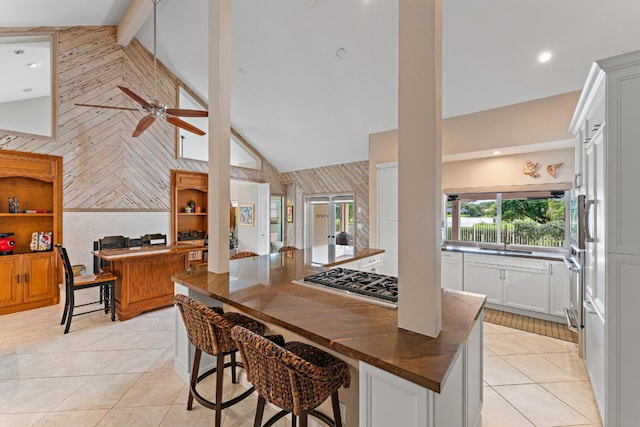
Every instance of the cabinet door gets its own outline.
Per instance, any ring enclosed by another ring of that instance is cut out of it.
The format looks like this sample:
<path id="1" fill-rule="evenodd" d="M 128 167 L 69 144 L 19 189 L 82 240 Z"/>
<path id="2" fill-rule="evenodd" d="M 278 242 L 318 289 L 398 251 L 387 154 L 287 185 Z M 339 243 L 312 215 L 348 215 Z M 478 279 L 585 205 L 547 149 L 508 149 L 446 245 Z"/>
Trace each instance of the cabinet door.
<path id="1" fill-rule="evenodd" d="M 24 279 L 23 288 L 23 302 L 27 303 L 37 301 L 54 298 L 55 296 L 54 276 L 55 262 L 54 253 L 50 252 L 45 254 L 27 254 L 23 255 L 23 275 Z"/>
<path id="2" fill-rule="evenodd" d="M 502 304 L 502 290 L 501 267 L 493 265 L 470 262 L 464 262 L 464 290 L 470 292 L 487 295 L 487 302 L 497 304 Z"/>
<path id="3" fill-rule="evenodd" d="M 586 296 L 587 308 L 585 315 L 585 352 L 586 366 L 600 414 L 604 420 L 605 388 L 605 325 L 602 319 L 598 313 L 593 307 L 592 299 Z"/>
<path id="4" fill-rule="evenodd" d="M 508 306 L 545 313 L 549 312 L 549 278 L 547 270 L 536 270 L 514 267 L 505 267 L 503 275 L 505 279 L 503 283 L 503 303 Z"/>
<path id="5" fill-rule="evenodd" d="M 18 278 L 20 274 L 20 257 L 14 256 L 0 256 L 0 307 L 4 307 L 14 305 L 20 303 L 20 297 L 18 287 Z"/>
<path id="6" fill-rule="evenodd" d="M 441 287 L 446 289 L 461 290 L 463 289 L 463 263 L 461 254 L 453 253 L 447 253 L 443 252 L 441 258 Z"/>
<path id="7" fill-rule="evenodd" d="M 556 261 L 551 261 L 549 269 L 550 306 L 550 314 L 565 317 L 564 309 L 570 306 L 570 273 L 564 262 Z"/>

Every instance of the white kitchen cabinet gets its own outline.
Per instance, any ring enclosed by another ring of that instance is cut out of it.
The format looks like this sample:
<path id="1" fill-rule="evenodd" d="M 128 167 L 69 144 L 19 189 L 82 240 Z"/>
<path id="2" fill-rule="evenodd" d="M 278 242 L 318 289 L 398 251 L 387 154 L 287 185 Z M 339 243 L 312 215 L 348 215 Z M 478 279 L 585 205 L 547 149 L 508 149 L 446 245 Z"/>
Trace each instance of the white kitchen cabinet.
<path id="1" fill-rule="evenodd" d="M 463 253 L 459 252 L 451 252 L 443 251 L 441 254 L 441 287 L 443 288 L 455 290 L 463 290 L 463 273 L 464 269 L 463 262 Z"/>
<path id="2" fill-rule="evenodd" d="M 377 239 L 378 237 L 377 247 L 385 250 L 385 262 L 384 269 L 386 274 L 393 276 L 398 276 L 398 167 L 397 163 L 390 163 L 386 164 L 376 165 L 377 171 Z"/>
<path id="3" fill-rule="evenodd" d="M 549 313 L 549 277 L 547 269 L 539 269 L 505 266 L 503 269 L 503 303 L 505 306 L 545 313 Z"/>
<path id="4" fill-rule="evenodd" d="M 470 292 L 487 295 L 487 302 L 495 304 L 502 304 L 502 267 L 497 265 L 470 261 L 468 256 L 464 263 L 464 290 Z"/>
<path id="5" fill-rule="evenodd" d="M 336 265 L 335 267 L 343 268 L 380 274 L 385 274 L 383 264 L 383 254 L 376 255 L 345 263 Z"/>
<path id="6" fill-rule="evenodd" d="M 565 316 L 564 308 L 569 307 L 570 293 L 570 274 L 569 270 L 563 261 L 549 261 L 549 297 L 550 302 L 549 313 L 558 316 Z"/>

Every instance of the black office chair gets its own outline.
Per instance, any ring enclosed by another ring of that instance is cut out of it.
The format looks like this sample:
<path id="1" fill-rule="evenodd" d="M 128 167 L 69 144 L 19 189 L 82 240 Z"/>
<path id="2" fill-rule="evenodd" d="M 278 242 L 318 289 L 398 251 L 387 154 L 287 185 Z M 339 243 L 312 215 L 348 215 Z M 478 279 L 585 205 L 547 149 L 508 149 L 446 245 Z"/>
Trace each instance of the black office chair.
<path id="1" fill-rule="evenodd" d="M 75 277 L 72 268 L 66 249 L 57 243 L 56 246 L 62 260 L 64 269 L 65 291 L 65 304 L 61 324 L 62 325 L 66 323 L 64 334 L 69 332 L 72 317 L 104 310 L 105 314 L 111 311 L 111 320 L 115 322 L 115 297 L 114 288 L 117 277 L 110 272 L 106 272 Z M 93 287 L 99 287 L 107 289 L 104 300 L 104 308 L 100 308 L 79 313 L 74 313 L 74 308 L 96 304 L 103 304 L 102 291 L 100 300 L 77 305 L 75 303 L 75 291 L 83 289 L 92 288 Z"/>
<path id="2" fill-rule="evenodd" d="M 162 245 L 166 246 L 167 240 L 166 234 L 154 233 L 156 234 L 148 234 L 141 236 L 141 246 L 149 246 Z"/>

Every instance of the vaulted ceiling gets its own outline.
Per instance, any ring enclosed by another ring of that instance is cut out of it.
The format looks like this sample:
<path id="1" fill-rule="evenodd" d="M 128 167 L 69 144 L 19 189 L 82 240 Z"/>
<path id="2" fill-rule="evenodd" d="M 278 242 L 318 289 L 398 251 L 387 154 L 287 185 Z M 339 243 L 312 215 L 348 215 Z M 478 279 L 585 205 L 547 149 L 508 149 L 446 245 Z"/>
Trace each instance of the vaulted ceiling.
<path id="1" fill-rule="evenodd" d="M 398 0 L 232 0 L 232 125 L 281 171 L 286 171 L 367 159 L 368 134 L 397 127 L 397 62 Z M 640 2 L 636 0 L 539 0 L 526 2 L 509 0 L 443 0 L 443 115 L 448 118 L 578 90 L 583 86 L 591 61 L 640 48 Z M 205 100 L 208 94 L 208 0 L 162 0 L 157 8 L 158 57 Z M 20 0 L 0 0 L 0 26 L 118 25 L 131 0 Z M 150 18 L 136 36 L 150 51 L 153 47 L 153 26 Z M 540 63 L 537 58 L 545 50 L 553 55 L 548 63 Z"/>

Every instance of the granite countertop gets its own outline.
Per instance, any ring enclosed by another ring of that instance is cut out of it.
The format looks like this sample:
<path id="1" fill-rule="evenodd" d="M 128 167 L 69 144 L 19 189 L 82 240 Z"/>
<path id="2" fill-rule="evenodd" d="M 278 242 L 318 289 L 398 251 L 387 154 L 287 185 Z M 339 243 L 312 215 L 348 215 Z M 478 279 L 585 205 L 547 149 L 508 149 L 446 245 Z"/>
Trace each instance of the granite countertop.
<path id="1" fill-rule="evenodd" d="M 474 246 L 457 245 L 449 244 L 441 247 L 442 251 L 455 252 L 459 252 L 473 254 L 497 256 L 504 256 L 524 258 L 535 259 L 540 259 L 556 261 L 562 261 L 568 253 L 567 251 L 563 251 L 559 252 L 555 251 L 542 251 L 532 250 L 532 251 L 508 248 L 506 251 L 501 248 L 497 248 L 490 247 L 482 248 Z"/>
<path id="2" fill-rule="evenodd" d="M 142 256 L 152 256 L 161 253 L 175 253 L 196 251 L 206 249 L 204 246 L 199 246 L 188 244 L 181 245 L 170 246 L 160 245 L 154 245 L 129 248 L 123 248 L 105 249 L 98 251 L 92 251 L 92 254 L 100 258 L 107 260 L 114 260 Z"/>
<path id="3" fill-rule="evenodd" d="M 292 283 L 292 281 L 324 269 L 309 264 L 310 255 L 306 249 L 289 252 L 235 260 L 230 263 L 230 273 L 218 274 L 208 272 L 205 266 L 191 268 L 173 276 L 174 281 L 194 291 L 218 300 L 254 317 L 284 328 L 344 355 L 365 362 L 439 393 L 446 380 L 449 370 L 484 306 L 486 297 L 462 292 L 442 292 L 442 331 L 436 339 L 402 329 L 397 327 L 397 311 Z"/>

